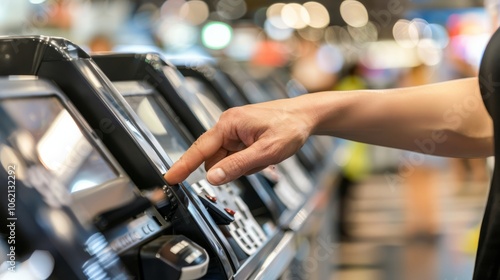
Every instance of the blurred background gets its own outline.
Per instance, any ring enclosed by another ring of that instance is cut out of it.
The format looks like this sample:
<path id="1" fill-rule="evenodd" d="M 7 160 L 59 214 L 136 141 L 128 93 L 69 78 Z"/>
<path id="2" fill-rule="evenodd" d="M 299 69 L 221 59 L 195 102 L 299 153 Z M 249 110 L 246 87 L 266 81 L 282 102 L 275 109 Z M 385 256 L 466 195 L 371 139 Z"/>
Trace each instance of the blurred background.
<path id="1" fill-rule="evenodd" d="M 203 1 L 167 0 L 0 0 L 0 35 L 37 34 L 66 37 L 90 52 L 111 51 L 158 51 L 166 57 L 237 61 L 251 69 L 278 69 L 291 76 L 308 92 L 331 90 L 374 89 L 411 86 L 476 75 L 483 51 L 497 23 L 496 1 L 460 0 L 361 0 L 337 0 L 280 2 L 268 0 L 207 0 Z M 459 160 L 434 157 L 340 140 L 340 147 L 333 158 L 342 168 L 341 181 L 333 199 L 338 199 L 339 218 L 332 229 L 335 253 L 331 255 L 332 279 L 471 279 L 479 228 L 485 202 L 491 168 L 486 159 Z M 450 104 L 449 117 L 465 117 L 458 104 Z M 267 71 L 255 71 L 256 78 Z"/>

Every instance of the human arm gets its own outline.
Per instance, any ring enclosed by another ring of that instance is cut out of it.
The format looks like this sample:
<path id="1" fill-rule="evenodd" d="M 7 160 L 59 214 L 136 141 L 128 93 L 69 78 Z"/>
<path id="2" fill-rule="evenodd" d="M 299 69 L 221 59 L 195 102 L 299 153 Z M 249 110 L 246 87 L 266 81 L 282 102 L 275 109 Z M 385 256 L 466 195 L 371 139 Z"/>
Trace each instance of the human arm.
<path id="1" fill-rule="evenodd" d="M 165 179 L 172 184 L 182 181 L 194 170 L 204 162 L 208 171 L 207 179 L 214 184 L 220 184 L 233 180 L 242 175 L 255 172 L 285 159 L 297 151 L 311 134 L 329 135 L 362 142 L 443 156 L 466 157 L 480 157 L 492 155 L 493 151 L 492 139 L 493 135 L 491 120 L 482 103 L 477 78 L 469 78 L 422 86 L 382 90 L 373 90 L 322 92 L 286 99 L 234 108 L 224 112 L 216 125 L 200 137 L 184 155 L 165 175 Z"/>
<path id="2" fill-rule="evenodd" d="M 335 110 L 329 110 L 326 105 L 316 104 L 308 105 L 316 108 L 317 120 L 312 134 L 325 134 L 362 142 L 441 156 L 458 157 L 485 157 L 493 154 L 493 127 L 491 119 L 484 106 L 479 90 L 479 84 L 476 78 L 468 78 L 420 86 L 382 90 L 368 90 L 345 92 L 334 92 L 337 96 L 333 98 L 321 93 L 325 98 L 321 102 L 318 97 L 311 101 L 326 104 L 332 102 L 336 104 Z"/>

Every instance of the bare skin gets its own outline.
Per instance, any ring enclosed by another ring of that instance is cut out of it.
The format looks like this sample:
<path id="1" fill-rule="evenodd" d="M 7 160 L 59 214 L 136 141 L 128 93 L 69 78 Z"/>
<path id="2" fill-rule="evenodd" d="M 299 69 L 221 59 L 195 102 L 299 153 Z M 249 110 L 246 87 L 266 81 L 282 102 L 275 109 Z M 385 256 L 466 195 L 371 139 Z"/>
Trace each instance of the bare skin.
<path id="1" fill-rule="evenodd" d="M 329 135 L 361 142 L 442 156 L 473 158 L 493 155 L 493 128 L 491 119 L 482 102 L 477 78 L 469 78 L 422 86 L 382 90 L 371 90 L 332 92 L 321 92 L 298 97 L 233 108 L 225 111 L 215 126 L 200 137 L 183 156 L 164 176 L 169 185 L 179 183 L 204 162 L 208 171 L 207 178 L 209 182 L 215 185 L 226 183 L 244 175 L 254 173 L 272 164 L 278 163 L 295 153 L 304 143 L 309 136 L 314 134 Z"/>

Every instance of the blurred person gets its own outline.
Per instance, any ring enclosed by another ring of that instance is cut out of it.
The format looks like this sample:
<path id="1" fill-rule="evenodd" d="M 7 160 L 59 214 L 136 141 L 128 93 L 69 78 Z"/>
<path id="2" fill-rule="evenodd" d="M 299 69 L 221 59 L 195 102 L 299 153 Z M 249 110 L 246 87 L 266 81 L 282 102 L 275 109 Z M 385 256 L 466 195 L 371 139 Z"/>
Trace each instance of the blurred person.
<path id="1" fill-rule="evenodd" d="M 339 182 L 335 194 L 338 199 L 338 212 L 337 217 L 336 230 L 341 240 L 349 240 L 352 236 L 347 221 L 347 217 L 350 197 L 352 193 L 352 188 L 356 186 L 360 181 L 364 179 L 369 172 L 370 168 L 370 164 L 368 156 L 368 148 L 366 144 L 354 141 L 344 141 L 338 144 L 343 146 L 339 151 L 342 155 L 342 161 Z M 360 64 L 355 64 L 348 67 L 345 76 L 340 79 L 334 89 L 337 91 L 349 91 L 366 89 L 366 84 L 360 73 Z"/>
<path id="2" fill-rule="evenodd" d="M 451 164 L 455 182 L 456 189 L 456 193 L 460 194 L 483 193 L 483 189 L 478 187 L 478 185 L 481 186 L 488 181 L 488 172 L 485 158 L 467 159 L 455 158 L 451 160 Z"/>
<path id="3" fill-rule="evenodd" d="M 484 188 L 478 188 L 478 185 L 485 185 L 489 178 L 485 158 L 470 159 L 462 158 L 452 158 L 450 161 L 451 169 L 454 182 L 453 183 L 454 190 L 456 194 L 484 193 Z M 477 76 L 478 72 L 477 66 L 470 63 L 465 57 L 462 51 L 452 48 L 448 55 L 448 61 L 450 64 L 446 72 L 449 77 L 455 79 L 473 77 Z M 496 20 L 494 15 L 494 6 L 489 8 L 490 11 L 493 8 L 491 19 L 495 22 Z M 493 1 L 485 1 L 489 3 Z M 491 4 L 486 4 L 487 7 Z"/>

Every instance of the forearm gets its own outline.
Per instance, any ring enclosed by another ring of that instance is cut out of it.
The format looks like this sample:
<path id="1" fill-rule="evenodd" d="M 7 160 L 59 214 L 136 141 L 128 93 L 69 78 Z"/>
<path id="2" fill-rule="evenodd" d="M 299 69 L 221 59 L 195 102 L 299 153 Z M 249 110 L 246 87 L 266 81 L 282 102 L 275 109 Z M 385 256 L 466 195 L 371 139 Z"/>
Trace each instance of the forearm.
<path id="1" fill-rule="evenodd" d="M 470 78 L 416 87 L 402 88 L 383 90 L 372 90 L 337 92 L 323 92 L 303 97 L 304 109 L 313 118 L 312 125 L 312 134 L 325 134 L 357 141 L 373 144 L 410 150 L 437 155 L 457 157 L 480 157 L 493 155 L 492 141 L 493 133 L 491 120 L 483 104 L 479 91 L 478 83 L 476 78 Z"/>

